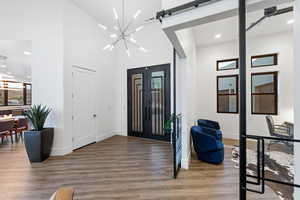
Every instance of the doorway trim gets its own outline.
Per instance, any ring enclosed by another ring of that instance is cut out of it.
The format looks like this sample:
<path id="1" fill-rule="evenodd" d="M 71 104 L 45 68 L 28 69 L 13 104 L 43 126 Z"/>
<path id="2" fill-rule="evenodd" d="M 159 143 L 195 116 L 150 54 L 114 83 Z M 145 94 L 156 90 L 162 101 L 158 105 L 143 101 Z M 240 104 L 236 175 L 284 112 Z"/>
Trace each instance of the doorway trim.
<path id="1" fill-rule="evenodd" d="M 148 70 L 150 71 L 154 69 L 158 71 L 167 69 L 166 72 L 166 81 L 165 88 L 169 88 L 165 90 L 165 101 L 165 111 L 166 109 L 165 116 L 165 121 L 169 119 L 171 114 L 171 66 L 170 62 L 165 64 L 155 65 L 143 67 L 127 69 L 127 135 L 130 136 L 145 138 L 152 139 L 156 139 L 158 140 L 170 142 L 171 138 L 171 135 L 170 137 L 162 136 L 157 135 L 152 137 L 146 134 L 136 134 L 132 133 L 131 128 L 131 121 L 132 123 L 131 116 L 131 108 L 132 110 L 131 101 L 131 89 L 130 84 L 131 86 L 131 81 L 130 74 L 131 76 L 133 70 L 140 71 L 142 72 Z M 145 83 L 145 77 L 143 77 L 143 86 Z M 143 119 L 143 128 L 145 127 L 145 123 Z M 151 84 L 148 84 L 148 87 L 151 87 Z M 144 104 L 144 97 L 143 99 L 143 106 Z M 164 124 L 163 122 L 162 127 Z"/>
<path id="2" fill-rule="evenodd" d="M 72 113 L 71 117 L 72 129 L 72 151 L 76 151 L 77 150 L 85 147 L 91 144 L 93 144 L 97 142 L 97 133 L 98 127 L 96 121 L 95 122 L 94 140 L 90 143 L 79 147 L 75 147 L 75 141 L 74 122 L 74 94 L 75 94 L 74 90 L 75 85 L 74 72 L 76 71 L 80 71 L 84 73 L 88 73 L 91 74 L 96 75 L 96 70 L 91 69 L 89 68 L 83 67 L 76 65 L 72 65 L 72 89 L 71 93 L 72 97 Z M 95 97 L 94 95 L 95 105 L 95 109 L 97 109 L 96 95 Z M 97 110 L 95 110 L 94 114 L 93 114 L 95 119 L 96 118 L 98 113 L 97 114 Z M 92 81 L 93 81 L 94 84 L 96 80 L 95 76 Z"/>

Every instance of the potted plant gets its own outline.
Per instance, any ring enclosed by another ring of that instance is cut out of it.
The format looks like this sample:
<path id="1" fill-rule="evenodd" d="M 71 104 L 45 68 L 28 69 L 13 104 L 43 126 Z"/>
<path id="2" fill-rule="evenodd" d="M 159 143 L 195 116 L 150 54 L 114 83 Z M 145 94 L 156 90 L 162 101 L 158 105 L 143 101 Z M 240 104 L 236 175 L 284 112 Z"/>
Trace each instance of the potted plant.
<path id="1" fill-rule="evenodd" d="M 31 163 L 37 162 L 41 162 L 47 159 L 50 155 L 53 142 L 54 132 L 54 128 L 44 128 L 44 125 L 46 120 L 48 116 L 51 111 L 51 109 L 45 106 L 39 105 L 34 105 L 31 109 L 24 112 L 24 114 L 27 118 L 31 124 L 33 129 L 28 131 L 25 131 L 24 137 L 25 141 L 25 146 L 29 159 Z"/>
<path id="2" fill-rule="evenodd" d="M 175 116 L 175 114 L 171 114 L 170 119 L 165 122 L 164 125 L 164 130 L 165 132 L 170 134 L 172 133 L 174 121 L 181 117 L 181 114 L 179 114 Z"/>

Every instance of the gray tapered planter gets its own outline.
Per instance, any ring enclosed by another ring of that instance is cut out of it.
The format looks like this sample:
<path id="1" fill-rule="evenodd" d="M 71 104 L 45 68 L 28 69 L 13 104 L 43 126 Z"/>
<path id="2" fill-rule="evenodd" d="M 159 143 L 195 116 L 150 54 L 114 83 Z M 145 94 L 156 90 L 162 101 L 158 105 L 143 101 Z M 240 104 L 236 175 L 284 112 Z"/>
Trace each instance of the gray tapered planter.
<path id="1" fill-rule="evenodd" d="M 31 163 L 40 162 L 42 162 L 48 158 L 49 158 L 51 151 L 53 143 L 54 132 L 54 128 L 45 128 L 41 131 L 25 131 L 24 137 L 25 141 L 25 145 L 28 157 Z"/>

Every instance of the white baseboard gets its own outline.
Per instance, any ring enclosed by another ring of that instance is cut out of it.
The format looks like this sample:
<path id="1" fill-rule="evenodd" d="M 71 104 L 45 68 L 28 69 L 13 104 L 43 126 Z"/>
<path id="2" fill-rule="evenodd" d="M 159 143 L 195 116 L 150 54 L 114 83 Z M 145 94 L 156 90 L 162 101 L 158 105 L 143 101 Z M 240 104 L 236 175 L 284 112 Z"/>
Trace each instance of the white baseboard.
<path id="1" fill-rule="evenodd" d="M 181 163 L 181 168 L 185 169 L 189 169 L 189 165 L 191 157 L 191 151 L 189 151 L 188 156 L 184 158 L 185 157 L 182 158 Z"/>
<path id="2" fill-rule="evenodd" d="M 120 130 L 118 131 L 119 130 L 115 131 L 112 131 L 113 136 L 114 135 L 123 136 L 127 136 L 127 133 L 123 133 L 125 132 Z"/>
<path id="3" fill-rule="evenodd" d="M 239 139 L 239 134 L 235 133 L 230 133 L 226 132 L 225 134 L 223 131 L 223 138 L 234 139 Z"/>
<path id="4" fill-rule="evenodd" d="M 61 148 L 53 147 L 51 152 L 51 156 L 63 156 L 69 154 L 73 152 L 73 146 L 70 146 Z M 99 142 L 109 138 L 115 135 L 114 133 L 110 132 L 111 133 L 107 133 L 103 135 L 99 136 L 96 137 L 96 142 Z"/>
<path id="5" fill-rule="evenodd" d="M 109 132 L 111 133 L 107 133 L 103 135 L 99 136 L 97 136 L 96 141 L 97 142 L 99 142 L 109 138 L 115 135 L 113 132 Z"/>
<path id="6" fill-rule="evenodd" d="M 63 156 L 69 154 L 73 152 L 73 148 L 72 146 L 68 146 L 68 147 L 59 148 L 53 147 L 51 152 L 51 156 Z"/>

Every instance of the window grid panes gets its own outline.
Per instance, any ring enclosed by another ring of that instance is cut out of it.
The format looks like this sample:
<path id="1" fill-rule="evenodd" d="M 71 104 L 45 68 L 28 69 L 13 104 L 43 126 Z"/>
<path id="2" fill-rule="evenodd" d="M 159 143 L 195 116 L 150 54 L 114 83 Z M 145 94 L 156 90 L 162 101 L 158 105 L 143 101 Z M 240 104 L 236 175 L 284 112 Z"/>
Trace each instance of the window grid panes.
<path id="1" fill-rule="evenodd" d="M 32 103 L 32 85 L 30 84 L 25 84 L 25 105 L 31 105 Z"/>
<path id="2" fill-rule="evenodd" d="M 277 93 L 277 83 L 278 73 L 276 72 L 269 72 L 267 73 L 256 73 L 252 74 L 252 94 L 251 92 L 252 98 L 251 97 L 252 103 L 252 114 L 277 115 L 277 108 L 278 104 L 277 99 L 278 98 Z"/>
<path id="3" fill-rule="evenodd" d="M 24 105 L 24 87 L 23 83 L 7 82 L 7 87 L 8 95 L 7 100 L 8 98 L 8 106 L 17 106 Z"/>
<path id="4" fill-rule="evenodd" d="M 5 90 L 4 85 L 5 85 L 3 81 L 0 81 L 0 106 L 5 106 Z"/>
<path id="5" fill-rule="evenodd" d="M 31 84 L 11 81 L 6 81 L 2 80 L 4 81 L 0 81 L 0 106 L 16 106 L 31 105 L 32 103 L 32 88 Z"/>
<path id="6" fill-rule="evenodd" d="M 257 67 L 261 67 L 277 65 L 278 59 L 278 55 L 276 54 L 267 54 L 269 55 L 264 55 L 252 56 L 251 59 L 251 65 L 253 68 Z"/>
<path id="7" fill-rule="evenodd" d="M 217 62 L 217 71 L 227 70 L 238 69 L 238 60 L 236 57 L 235 59 L 219 60 Z"/>
<path id="8" fill-rule="evenodd" d="M 238 113 L 238 75 L 231 75 L 229 76 L 218 76 L 217 79 L 217 112 L 220 113 Z"/>

